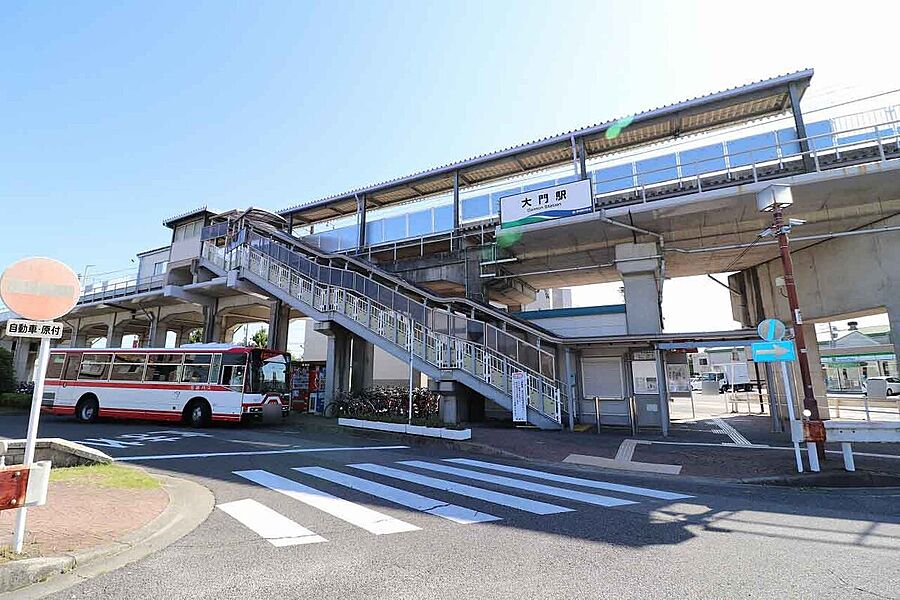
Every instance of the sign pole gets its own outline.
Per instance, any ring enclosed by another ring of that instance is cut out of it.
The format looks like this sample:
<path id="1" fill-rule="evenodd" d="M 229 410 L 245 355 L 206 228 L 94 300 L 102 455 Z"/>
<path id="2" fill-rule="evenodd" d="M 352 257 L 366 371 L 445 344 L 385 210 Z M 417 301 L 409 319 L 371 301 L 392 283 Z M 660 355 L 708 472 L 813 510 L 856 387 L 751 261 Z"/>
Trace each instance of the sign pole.
<path id="1" fill-rule="evenodd" d="M 23 466 L 30 466 L 34 458 L 40 411 L 43 395 L 45 378 L 50 352 L 50 338 L 41 338 L 38 357 L 38 367 L 36 375 L 28 426 Z M 13 551 L 18 554 L 22 553 L 26 528 L 26 522 L 27 508 L 23 507 L 17 511 L 13 541 Z"/>
<path id="2" fill-rule="evenodd" d="M 773 228 L 778 238 L 778 243 L 784 275 L 784 281 L 794 328 L 794 342 L 797 349 L 801 380 L 803 387 L 803 404 L 805 409 L 809 411 L 809 418 L 814 421 L 820 420 L 819 408 L 814 393 L 807 351 L 802 326 L 802 321 L 793 270 L 793 266 L 789 242 L 784 224 L 783 213 L 780 205 L 776 203 L 773 212 Z M 819 458 L 825 459 L 824 443 L 816 442 L 816 447 Z"/>
<path id="3" fill-rule="evenodd" d="M 799 440 L 797 435 L 797 431 L 793 395 L 791 387 L 791 383 L 786 362 L 780 362 L 781 367 L 782 381 L 784 388 L 786 397 L 792 440 L 795 452 L 795 456 L 798 473 L 804 472 Z"/>

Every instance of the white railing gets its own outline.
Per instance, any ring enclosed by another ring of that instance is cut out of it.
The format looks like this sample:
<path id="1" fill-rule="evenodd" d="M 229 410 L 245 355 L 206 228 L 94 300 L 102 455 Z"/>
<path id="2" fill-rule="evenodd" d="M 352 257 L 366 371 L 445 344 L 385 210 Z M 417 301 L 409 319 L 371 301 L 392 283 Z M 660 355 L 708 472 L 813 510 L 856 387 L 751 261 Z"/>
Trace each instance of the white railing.
<path id="1" fill-rule="evenodd" d="M 82 304 L 137 294 L 161 289 L 165 286 L 166 274 L 161 274 L 144 278 L 132 277 L 125 279 L 117 279 L 106 281 L 85 283 L 78 303 Z"/>
<path id="2" fill-rule="evenodd" d="M 561 386 L 555 381 L 530 368 L 478 343 L 436 331 L 387 306 L 381 304 L 353 290 L 316 280 L 256 249 L 244 244 L 230 251 L 222 263 L 228 269 L 241 268 L 248 270 L 320 312 L 339 313 L 360 324 L 386 341 L 442 370 L 459 370 L 471 375 L 507 396 L 511 396 L 511 374 L 518 371 L 525 372 L 529 406 L 557 423 L 561 423 Z"/>

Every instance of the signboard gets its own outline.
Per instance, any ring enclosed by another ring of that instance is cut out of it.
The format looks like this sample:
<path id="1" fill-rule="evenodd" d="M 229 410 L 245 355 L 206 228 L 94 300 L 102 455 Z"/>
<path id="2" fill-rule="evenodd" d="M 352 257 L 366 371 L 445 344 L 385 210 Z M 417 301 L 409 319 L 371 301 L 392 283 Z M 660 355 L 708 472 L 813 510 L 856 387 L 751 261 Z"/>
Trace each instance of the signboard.
<path id="1" fill-rule="evenodd" d="M 591 212 L 593 204 L 591 179 L 584 179 L 577 181 L 507 196 L 500 199 L 500 217 L 502 229 L 543 222 Z"/>
<path id="2" fill-rule="evenodd" d="M 18 319 L 11 319 L 7 321 L 5 335 L 12 337 L 23 337 L 38 338 L 61 339 L 63 332 L 63 324 L 50 321 L 33 321 Z"/>
<path id="3" fill-rule="evenodd" d="M 4 272 L 0 281 L 0 298 L 11 311 L 24 318 L 39 321 L 49 321 L 67 314 L 75 305 L 81 292 L 80 282 L 76 274 L 66 265 L 53 259 L 37 257 L 24 259 L 10 265 Z"/>
<path id="4" fill-rule="evenodd" d="M 793 341 L 771 341 L 769 342 L 756 342 L 751 345 L 752 357 L 753 361 L 762 363 L 769 362 L 786 362 L 798 360 L 795 346 Z"/>
<path id="5" fill-rule="evenodd" d="M 689 368 L 687 364 L 666 364 L 668 388 L 671 393 L 690 393 L 691 391 Z"/>
<path id="6" fill-rule="evenodd" d="M 757 331 L 760 338 L 766 341 L 778 341 L 784 339 L 786 331 L 786 327 L 784 323 L 777 319 L 765 319 L 758 324 Z"/>
<path id="7" fill-rule="evenodd" d="M 36 365 L 36 371 L 22 467 L 31 470 L 34 458 L 40 410 L 50 350 L 50 339 L 62 337 L 62 326 L 51 321 L 66 314 L 76 305 L 81 292 L 80 282 L 76 274 L 66 265 L 53 259 L 36 257 L 20 260 L 7 268 L 0 277 L 0 297 L 7 307 L 23 319 L 10 321 L 6 328 L 6 334 L 21 337 L 37 337 L 41 339 Z M 26 513 L 29 502 L 28 497 L 16 513 L 12 548 L 15 553 L 22 553 L 26 528 Z M 49 475 L 49 462 L 45 470 Z"/>
<path id="8" fill-rule="evenodd" d="M 512 403 L 512 414 L 514 422 L 527 422 L 527 410 L 528 398 L 526 373 L 519 371 L 511 373 Z"/>

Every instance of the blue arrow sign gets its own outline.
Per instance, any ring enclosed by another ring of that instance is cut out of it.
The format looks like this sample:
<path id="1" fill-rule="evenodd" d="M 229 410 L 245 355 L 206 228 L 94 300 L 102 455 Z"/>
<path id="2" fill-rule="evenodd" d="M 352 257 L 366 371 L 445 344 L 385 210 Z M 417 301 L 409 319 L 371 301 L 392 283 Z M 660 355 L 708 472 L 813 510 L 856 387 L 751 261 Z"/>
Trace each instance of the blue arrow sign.
<path id="1" fill-rule="evenodd" d="M 756 342 L 751 344 L 752 359 L 756 362 L 785 362 L 798 360 L 795 346 L 793 341 L 770 341 L 768 342 Z"/>

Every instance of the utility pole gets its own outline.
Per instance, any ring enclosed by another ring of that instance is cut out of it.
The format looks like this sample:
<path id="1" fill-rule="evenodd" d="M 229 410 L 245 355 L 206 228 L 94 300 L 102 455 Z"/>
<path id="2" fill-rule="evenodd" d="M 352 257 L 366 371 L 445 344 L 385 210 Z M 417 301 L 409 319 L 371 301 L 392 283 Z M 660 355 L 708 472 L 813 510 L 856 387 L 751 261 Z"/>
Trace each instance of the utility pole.
<path id="1" fill-rule="evenodd" d="M 802 320 L 793 272 L 793 266 L 787 234 L 789 228 L 785 226 L 781 204 L 775 203 L 773 213 L 774 219 L 773 228 L 778 237 L 779 248 L 784 274 L 784 279 L 794 332 L 794 340 L 797 350 L 803 393 L 803 403 L 804 409 L 809 411 L 809 419 L 813 421 L 820 421 L 820 414 L 813 388 L 807 350 L 802 327 Z M 824 460 L 824 443 L 816 442 L 817 452 L 820 458 Z"/>

